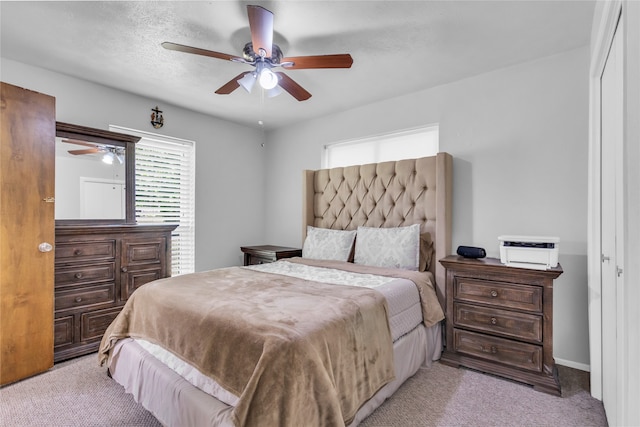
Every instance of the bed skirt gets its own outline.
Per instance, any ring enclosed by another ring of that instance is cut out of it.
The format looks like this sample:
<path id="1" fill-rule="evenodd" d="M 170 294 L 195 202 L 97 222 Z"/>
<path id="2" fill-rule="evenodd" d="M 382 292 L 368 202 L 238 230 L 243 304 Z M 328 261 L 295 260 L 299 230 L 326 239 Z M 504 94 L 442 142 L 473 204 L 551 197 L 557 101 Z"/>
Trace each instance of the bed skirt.
<path id="1" fill-rule="evenodd" d="M 128 338 L 118 342 L 111 352 L 109 359 L 109 370 L 113 379 L 124 387 L 126 392 L 131 393 L 136 401 L 153 414 L 163 425 L 170 426 L 196 425 L 201 426 L 233 426 L 230 415 L 232 408 L 192 385 L 149 353 L 132 339 Z M 394 344 L 394 360 L 396 379 L 386 385 L 360 408 L 350 426 L 355 427 L 378 407 L 422 366 L 430 366 L 433 361 L 439 359 L 442 349 L 441 328 L 438 324 L 429 328 L 421 325 L 399 339 Z"/>

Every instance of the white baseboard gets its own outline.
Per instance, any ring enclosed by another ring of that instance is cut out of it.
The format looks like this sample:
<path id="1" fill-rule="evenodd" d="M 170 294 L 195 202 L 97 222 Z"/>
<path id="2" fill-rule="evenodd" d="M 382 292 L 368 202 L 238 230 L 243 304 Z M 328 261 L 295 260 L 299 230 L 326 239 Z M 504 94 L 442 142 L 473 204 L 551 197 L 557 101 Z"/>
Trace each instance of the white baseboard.
<path id="1" fill-rule="evenodd" d="M 557 365 L 567 366 L 568 367 L 588 372 L 590 372 L 590 365 L 576 362 L 568 360 L 558 358 L 554 358 Z"/>

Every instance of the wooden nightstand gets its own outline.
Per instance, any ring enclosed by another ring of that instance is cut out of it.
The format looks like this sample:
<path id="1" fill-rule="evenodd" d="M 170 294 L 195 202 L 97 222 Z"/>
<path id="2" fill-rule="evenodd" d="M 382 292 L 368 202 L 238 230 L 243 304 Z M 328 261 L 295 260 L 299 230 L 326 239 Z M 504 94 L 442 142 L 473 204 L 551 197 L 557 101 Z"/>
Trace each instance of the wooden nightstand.
<path id="1" fill-rule="evenodd" d="M 446 347 L 440 361 L 445 364 L 456 367 L 463 366 L 533 385 L 534 389 L 556 395 L 561 394 L 557 371 L 553 355 L 553 282 L 563 271 L 560 266 L 547 270 L 538 270 L 510 267 L 501 264 L 500 260 L 491 258 L 479 259 L 468 259 L 456 256 L 449 256 L 439 261 L 446 269 Z"/>
<path id="2" fill-rule="evenodd" d="M 249 246 L 241 247 L 241 250 L 244 254 L 244 265 L 253 265 L 273 262 L 280 259 L 285 258 L 300 256 L 302 255 L 302 250 L 298 248 L 294 248 L 269 245 L 264 245 L 260 246 Z"/>

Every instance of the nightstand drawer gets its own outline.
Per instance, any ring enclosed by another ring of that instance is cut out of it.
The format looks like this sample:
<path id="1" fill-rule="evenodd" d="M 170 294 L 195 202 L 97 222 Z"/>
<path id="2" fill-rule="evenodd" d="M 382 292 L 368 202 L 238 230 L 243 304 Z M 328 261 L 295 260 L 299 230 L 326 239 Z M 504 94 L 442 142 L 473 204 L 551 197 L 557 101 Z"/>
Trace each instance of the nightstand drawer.
<path id="1" fill-rule="evenodd" d="M 461 354 L 465 354 L 488 360 L 502 363 L 510 366 L 537 372 L 542 372 L 542 347 L 535 345 L 523 343 L 462 330 L 453 329 L 454 343 L 454 350 Z"/>
<path id="2" fill-rule="evenodd" d="M 454 303 L 454 325 L 457 326 L 475 329 L 480 331 L 512 337 L 528 341 L 532 341 L 540 343 L 543 341 L 543 323 L 542 316 L 492 308 L 487 307 L 483 307 L 460 303 Z"/>
<path id="3" fill-rule="evenodd" d="M 531 286 L 505 283 L 459 276 L 455 278 L 454 289 L 454 298 L 465 301 L 482 303 L 497 306 L 501 308 L 510 308 L 530 311 L 533 312 L 542 312 L 542 302 L 543 288 L 536 286 Z"/>
<path id="4" fill-rule="evenodd" d="M 302 255 L 302 249 L 286 247 L 270 245 L 263 245 L 261 246 L 249 246 L 241 247 L 241 250 L 244 254 L 244 265 L 247 266 L 274 262 L 283 258 L 298 257 Z"/>
<path id="5" fill-rule="evenodd" d="M 270 263 L 276 261 L 275 257 L 262 257 L 254 255 L 250 255 L 252 256 L 249 256 L 247 261 L 247 265 L 257 265 L 266 263 Z"/>

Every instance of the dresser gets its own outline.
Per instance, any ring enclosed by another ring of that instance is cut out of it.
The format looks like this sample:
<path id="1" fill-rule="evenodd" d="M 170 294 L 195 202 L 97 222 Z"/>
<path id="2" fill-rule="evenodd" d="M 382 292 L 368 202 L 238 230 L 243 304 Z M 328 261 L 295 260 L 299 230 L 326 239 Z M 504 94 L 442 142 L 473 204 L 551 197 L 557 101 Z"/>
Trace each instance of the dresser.
<path id="1" fill-rule="evenodd" d="M 270 263 L 280 259 L 292 257 L 298 257 L 302 255 L 302 250 L 298 248 L 294 248 L 270 245 L 263 245 L 259 246 L 247 246 L 241 247 L 241 250 L 244 254 L 244 266 L 257 264 Z"/>
<path id="2" fill-rule="evenodd" d="M 55 250 L 54 362 L 56 362 L 97 351 L 101 339 L 106 329 L 120 311 L 131 294 L 139 287 L 148 282 L 169 276 L 171 272 L 171 233 L 177 225 L 116 224 L 112 225 L 56 225 Z"/>
<path id="3" fill-rule="evenodd" d="M 445 348 L 440 363 L 456 367 L 462 366 L 532 385 L 537 390 L 556 395 L 561 394 L 557 371 L 553 355 L 553 282 L 563 271 L 560 265 L 549 270 L 539 270 L 509 267 L 492 258 L 470 259 L 450 255 L 440 261 L 446 270 L 446 329 Z"/>

